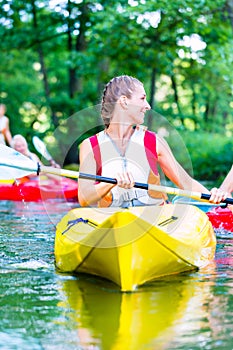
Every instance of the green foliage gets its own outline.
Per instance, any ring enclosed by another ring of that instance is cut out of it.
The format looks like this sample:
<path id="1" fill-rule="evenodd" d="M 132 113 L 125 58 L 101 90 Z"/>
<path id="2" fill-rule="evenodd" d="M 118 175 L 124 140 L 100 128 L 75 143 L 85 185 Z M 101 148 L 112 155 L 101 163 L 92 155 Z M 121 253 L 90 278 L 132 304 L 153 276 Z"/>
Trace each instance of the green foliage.
<path id="1" fill-rule="evenodd" d="M 220 134 L 207 133 L 203 132 L 181 132 L 180 135 L 183 141 L 186 146 L 191 159 L 193 170 L 194 171 L 193 176 L 197 179 L 203 181 L 213 181 L 216 185 L 216 186 L 220 185 L 224 178 L 227 174 L 231 167 L 233 162 L 233 139 L 224 136 Z M 183 159 L 179 155 L 181 154 L 175 151 L 173 152 L 178 155 L 178 159 L 184 167 L 188 168 Z M 173 145 L 170 146 L 173 148 Z"/>
<path id="2" fill-rule="evenodd" d="M 117 0 L 81 1 L 52 2 L 48 0 L 39 1 L 33 0 L 0 0 L 1 79 L 0 84 L 0 101 L 6 104 L 11 123 L 12 134 L 23 133 L 29 141 L 34 134 L 48 138 L 55 153 L 65 154 L 68 147 L 95 128 L 101 125 L 100 117 L 93 113 L 86 114 L 81 112 L 100 103 L 103 87 L 113 76 L 123 74 L 132 74 L 144 82 L 152 108 L 167 118 L 176 130 L 207 131 L 211 133 L 222 133 L 229 136 L 233 136 L 232 99 L 233 73 L 232 32 L 232 13 L 225 0 L 177 0 L 168 2 L 164 0 L 130 1 Z M 204 44 L 203 48 L 192 46 L 194 38 L 199 38 L 198 42 Z M 156 129 L 156 121 L 148 119 L 148 127 Z M 77 115 L 76 122 L 67 122 L 72 115 Z"/>

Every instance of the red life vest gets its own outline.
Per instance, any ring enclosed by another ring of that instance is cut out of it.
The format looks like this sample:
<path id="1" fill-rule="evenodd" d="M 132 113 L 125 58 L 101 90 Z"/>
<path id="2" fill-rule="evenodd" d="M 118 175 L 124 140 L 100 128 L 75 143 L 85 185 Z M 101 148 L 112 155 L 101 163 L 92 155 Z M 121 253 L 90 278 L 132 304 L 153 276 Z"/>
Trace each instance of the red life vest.
<path id="1" fill-rule="evenodd" d="M 157 161 L 156 142 L 156 134 L 153 132 L 146 130 L 145 133 L 144 140 L 144 144 L 145 150 L 149 164 L 151 169 L 155 175 L 158 175 L 157 164 L 156 166 Z M 102 176 L 102 162 L 100 148 L 98 140 L 97 135 L 94 135 L 89 138 L 92 148 L 94 156 L 96 163 L 96 169 L 97 167 L 96 175 Z"/>

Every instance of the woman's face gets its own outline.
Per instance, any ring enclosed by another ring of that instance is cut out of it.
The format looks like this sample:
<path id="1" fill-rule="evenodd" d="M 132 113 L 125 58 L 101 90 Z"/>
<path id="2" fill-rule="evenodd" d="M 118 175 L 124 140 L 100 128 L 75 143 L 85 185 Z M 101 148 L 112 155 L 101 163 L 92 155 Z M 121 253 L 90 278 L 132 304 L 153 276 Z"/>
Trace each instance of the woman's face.
<path id="1" fill-rule="evenodd" d="M 27 142 L 23 139 L 16 139 L 14 142 L 14 149 L 19 152 L 26 155 L 28 151 L 28 149 Z"/>
<path id="2" fill-rule="evenodd" d="M 144 121 L 144 119 L 146 111 L 151 109 L 151 108 L 146 98 L 146 93 L 144 87 L 141 85 L 136 85 L 136 88 L 133 93 L 131 98 L 127 101 L 129 117 L 132 118 L 134 123 L 138 124 L 142 124 Z"/>

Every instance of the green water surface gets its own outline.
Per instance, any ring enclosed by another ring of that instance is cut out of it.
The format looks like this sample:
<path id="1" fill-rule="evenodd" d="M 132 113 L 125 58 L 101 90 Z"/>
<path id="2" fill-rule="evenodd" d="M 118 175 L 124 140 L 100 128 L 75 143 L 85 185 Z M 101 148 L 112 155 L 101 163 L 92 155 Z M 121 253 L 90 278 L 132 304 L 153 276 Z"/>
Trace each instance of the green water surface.
<path id="1" fill-rule="evenodd" d="M 144 286 L 134 293 L 121 293 L 114 284 L 89 276 L 74 277 L 60 274 L 55 270 L 53 250 L 56 223 L 75 205 L 61 202 L 48 202 L 45 206 L 41 203 L 28 203 L 1 201 L 0 206 L 1 213 L 0 234 L 0 349 L 60 350 L 113 350 L 117 349 L 122 350 L 173 350 L 220 349 L 229 350 L 233 349 L 233 235 L 226 232 L 217 232 L 218 243 L 215 262 L 203 270 L 191 273 L 168 277 Z"/>

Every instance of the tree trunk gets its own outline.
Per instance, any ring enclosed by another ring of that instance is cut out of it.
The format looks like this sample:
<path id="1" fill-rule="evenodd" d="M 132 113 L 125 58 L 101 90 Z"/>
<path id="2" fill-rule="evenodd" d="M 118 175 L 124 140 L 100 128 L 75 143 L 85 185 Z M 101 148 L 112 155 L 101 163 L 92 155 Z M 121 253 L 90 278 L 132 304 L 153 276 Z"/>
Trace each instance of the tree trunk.
<path id="1" fill-rule="evenodd" d="M 181 108 L 179 103 L 179 99 L 177 87 L 175 77 L 172 73 L 171 78 L 172 86 L 174 91 L 174 95 L 175 103 L 176 103 L 179 115 L 182 125 L 184 125 L 184 119 Z"/>
<path id="2" fill-rule="evenodd" d="M 233 32 L 233 0 L 228 0 L 227 3 L 226 8 L 227 6 L 228 17 L 230 21 L 232 29 Z"/>
<path id="3" fill-rule="evenodd" d="M 191 104 L 192 108 L 192 111 L 194 126 L 195 131 L 197 128 L 197 122 L 196 107 L 196 97 L 195 86 L 193 86 L 192 89 L 192 100 Z"/>
<path id="4" fill-rule="evenodd" d="M 88 6 L 85 4 L 81 4 L 80 9 L 81 14 L 79 20 L 79 33 L 76 40 L 75 45 L 73 45 L 73 42 L 72 33 L 74 29 L 73 26 L 71 19 L 72 9 L 72 4 L 70 0 L 68 2 L 67 8 L 69 13 L 68 26 L 68 50 L 72 60 L 72 52 L 81 52 L 85 50 L 86 48 L 86 41 L 85 37 L 86 27 L 86 23 L 88 19 Z M 78 68 L 75 63 L 69 70 L 69 95 L 72 100 L 75 96 L 76 92 L 81 90 L 82 86 L 82 79 L 77 77 L 77 74 Z"/>
<path id="5" fill-rule="evenodd" d="M 204 121 L 207 126 L 208 123 L 209 116 L 210 104 L 209 97 L 208 97 L 206 102 L 204 116 Z"/>
<path id="6" fill-rule="evenodd" d="M 152 71 L 151 80 L 150 97 L 149 101 L 151 108 L 152 111 L 154 107 L 155 86 L 156 82 L 156 68 L 153 68 Z M 152 124 L 153 116 L 151 112 L 149 110 L 148 117 L 148 129 L 152 129 Z"/>
<path id="7" fill-rule="evenodd" d="M 72 5 L 70 0 L 69 0 L 67 5 L 67 9 L 69 14 L 68 19 L 68 28 L 67 37 L 68 35 L 67 41 L 68 51 L 72 60 L 72 52 L 74 51 L 73 46 L 72 33 L 74 28 L 71 20 L 72 10 Z M 72 66 L 69 70 L 68 75 L 69 73 L 69 94 L 70 98 L 74 98 L 75 93 L 76 89 L 76 68 L 72 68 Z"/>
<path id="8" fill-rule="evenodd" d="M 36 8 L 35 1 L 32 1 L 32 5 L 33 23 L 34 30 L 36 37 L 36 45 L 40 63 L 42 76 L 43 76 L 43 82 L 45 95 L 48 107 L 50 108 L 51 112 L 51 116 L 52 122 L 55 128 L 59 125 L 58 119 L 50 104 L 50 92 L 48 80 L 47 70 L 44 59 L 44 55 L 42 45 L 38 39 L 37 39 L 39 36 L 37 16 L 37 12 Z"/>

